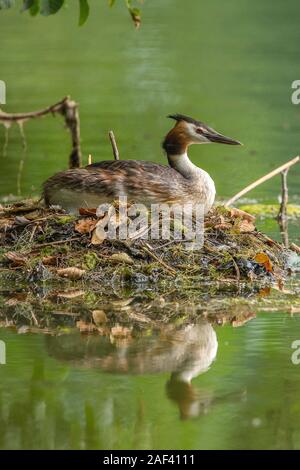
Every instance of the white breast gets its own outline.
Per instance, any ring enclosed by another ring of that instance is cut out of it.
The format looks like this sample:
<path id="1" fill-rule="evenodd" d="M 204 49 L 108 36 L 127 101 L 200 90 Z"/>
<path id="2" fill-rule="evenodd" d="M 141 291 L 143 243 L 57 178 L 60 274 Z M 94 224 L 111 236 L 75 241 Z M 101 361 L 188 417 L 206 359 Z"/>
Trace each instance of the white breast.
<path id="1" fill-rule="evenodd" d="M 212 179 L 208 173 L 195 165 L 191 162 L 186 152 L 180 155 L 168 155 L 168 158 L 170 166 L 177 170 L 183 177 L 190 181 L 194 191 L 193 198 L 194 202 L 199 203 L 204 205 L 204 212 L 207 213 L 210 209 L 214 203 L 215 197 L 216 192 L 214 183 Z"/>
<path id="2" fill-rule="evenodd" d="M 213 204 L 215 199 L 216 191 L 214 182 L 208 173 L 201 169 L 197 169 L 199 170 L 199 183 L 201 198 L 205 206 L 205 214 L 209 211 Z"/>

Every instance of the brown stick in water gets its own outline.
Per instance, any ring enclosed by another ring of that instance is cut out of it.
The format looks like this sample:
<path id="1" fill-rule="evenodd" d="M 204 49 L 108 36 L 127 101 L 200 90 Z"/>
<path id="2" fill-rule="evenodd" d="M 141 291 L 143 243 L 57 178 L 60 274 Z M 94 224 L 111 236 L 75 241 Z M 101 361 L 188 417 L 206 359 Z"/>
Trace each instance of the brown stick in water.
<path id="1" fill-rule="evenodd" d="M 247 193 L 258 186 L 266 181 L 290 168 L 290 167 L 299 162 L 300 158 L 299 156 L 298 156 L 293 159 L 262 177 L 257 180 L 249 185 L 231 198 L 223 205 L 227 206 L 231 205 L 240 198 Z"/>
<path id="2" fill-rule="evenodd" d="M 289 169 L 290 168 L 288 168 L 281 173 L 282 183 L 282 193 L 280 209 L 277 218 L 279 225 L 284 245 L 287 249 L 289 247 L 288 230 L 287 208 L 288 200 L 288 192 L 287 177 Z"/>

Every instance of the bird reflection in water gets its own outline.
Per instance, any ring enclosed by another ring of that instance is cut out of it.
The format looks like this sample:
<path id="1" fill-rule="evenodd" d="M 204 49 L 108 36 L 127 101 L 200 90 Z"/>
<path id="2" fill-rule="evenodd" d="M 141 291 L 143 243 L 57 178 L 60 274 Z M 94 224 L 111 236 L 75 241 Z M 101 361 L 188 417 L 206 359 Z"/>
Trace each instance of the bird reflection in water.
<path id="1" fill-rule="evenodd" d="M 213 405 L 220 400 L 213 391 L 195 388 L 192 384 L 192 380 L 209 369 L 217 355 L 218 344 L 216 332 L 208 321 L 204 320 L 197 323 L 185 325 L 179 328 L 171 327 L 159 331 L 151 336 L 135 336 L 129 341 L 115 343 L 107 336 L 85 335 L 76 334 L 48 337 L 47 342 L 48 352 L 57 359 L 70 362 L 77 366 L 88 368 L 98 368 L 106 372 L 117 374 L 155 374 L 167 372 L 171 374 L 166 386 L 167 397 L 178 404 L 181 419 L 186 419 L 206 414 Z"/>

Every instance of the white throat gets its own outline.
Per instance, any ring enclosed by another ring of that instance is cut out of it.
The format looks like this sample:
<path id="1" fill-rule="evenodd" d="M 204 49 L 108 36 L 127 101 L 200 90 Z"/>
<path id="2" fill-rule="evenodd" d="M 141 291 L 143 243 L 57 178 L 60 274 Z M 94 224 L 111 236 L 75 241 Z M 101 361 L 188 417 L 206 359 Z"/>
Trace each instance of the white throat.
<path id="1" fill-rule="evenodd" d="M 184 153 L 179 155 L 168 155 L 168 160 L 171 167 L 175 169 L 186 178 L 190 178 L 194 176 L 199 176 L 199 171 L 201 171 L 202 170 L 192 163 L 187 154 L 187 152 Z"/>
<path id="2" fill-rule="evenodd" d="M 214 182 L 208 173 L 202 169 L 193 164 L 190 160 L 186 152 L 179 155 L 168 155 L 168 159 L 170 166 L 180 173 L 185 179 L 191 180 L 195 183 L 198 190 L 196 195 L 194 194 L 195 198 L 197 199 L 205 205 L 205 213 L 209 211 L 214 202 L 216 191 Z"/>

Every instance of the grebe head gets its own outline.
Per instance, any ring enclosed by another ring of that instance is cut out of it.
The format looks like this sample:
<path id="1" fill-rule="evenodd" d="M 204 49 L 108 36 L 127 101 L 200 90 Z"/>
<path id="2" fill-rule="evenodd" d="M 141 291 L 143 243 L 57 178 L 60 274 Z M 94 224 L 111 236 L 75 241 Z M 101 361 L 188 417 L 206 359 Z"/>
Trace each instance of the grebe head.
<path id="1" fill-rule="evenodd" d="M 220 143 L 232 145 L 243 145 L 238 141 L 221 134 L 205 124 L 190 117 L 180 114 L 176 114 L 167 116 L 177 121 L 174 127 L 167 135 L 163 143 L 163 147 L 167 154 L 172 155 L 173 154 L 179 155 L 185 152 L 188 146 L 192 144 L 215 143 Z"/>

